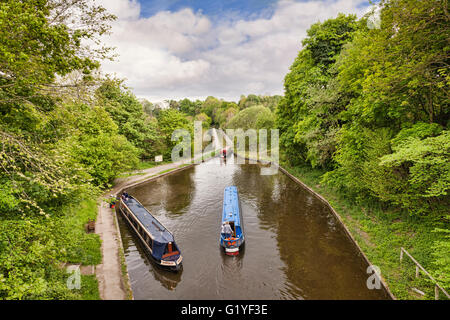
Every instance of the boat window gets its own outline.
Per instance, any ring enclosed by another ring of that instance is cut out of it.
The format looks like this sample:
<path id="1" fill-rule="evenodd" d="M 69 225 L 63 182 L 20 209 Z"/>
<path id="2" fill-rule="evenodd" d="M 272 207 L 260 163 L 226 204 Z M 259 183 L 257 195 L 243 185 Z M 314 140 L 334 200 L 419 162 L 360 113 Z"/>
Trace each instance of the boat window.
<path id="1" fill-rule="evenodd" d="M 148 235 L 147 238 L 147 242 L 150 247 L 151 249 L 152 247 L 152 240 Z"/>

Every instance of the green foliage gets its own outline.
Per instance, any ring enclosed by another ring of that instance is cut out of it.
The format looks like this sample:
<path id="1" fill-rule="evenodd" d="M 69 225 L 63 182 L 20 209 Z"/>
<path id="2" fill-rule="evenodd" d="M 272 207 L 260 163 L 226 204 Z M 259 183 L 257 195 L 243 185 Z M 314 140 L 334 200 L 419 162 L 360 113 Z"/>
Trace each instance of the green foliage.
<path id="1" fill-rule="evenodd" d="M 201 111 L 202 106 L 202 102 L 198 100 L 194 102 L 186 98 L 186 99 L 181 100 L 178 104 L 179 104 L 179 111 L 191 116 L 194 116 L 200 113 Z"/>
<path id="2" fill-rule="evenodd" d="M 0 298 L 7 299 L 79 299 L 88 296 L 98 296 L 98 288 L 95 281 L 83 277 L 81 282 L 82 290 L 68 290 L 66 283 L 68 274 L 60 265 L 61 261 L 88 264 L 97 264 L 101 262 L 100 240 L 97 234 L 85 234 L 84 225 L 89 217 L 95 219 L 97 211 L 96 201 L 86 200 L 69 210 L 64 214 L 55 219 L 48 219 L 36 218 L 30 219 L 0 220 Z"/>
<path id="3" fill-rule="evenodd" d="M 450 229 L 436 228 L 433 232 L 443 235 L 442 240 L 438 240 L 434 242 L 432 247 L 433 251 L 432 256 L 433 254 L 434 259 L 433 263 L 436 268 L 434 272 L 437 281 L 444 284 L 444 287 L 450 288 L 450 254 L 449 256 L 450 248 Z M 447 215 L 447 221 L 449 217 Z"/>
<path id="4" fill-rule="evenodd" d="M 349 100 L 348 94 L 340 91 L 339 85 L 334 78 L 336 71 L 335 62 L 344 45 L 352 40 L 354 34 L 360 27 L 354 15 L 345 16 L 341 14 L 336 18 L 314 24 L 307 32 L 308 36 L 303 42 L 304 49 L 300 51 L 298 55 L 285 78 L 285 97 L 278 105 L 276 112 L 277 116 L 276 123 L 280 131 L 280 145 L 285 151 L 285 157 L 291 164 L 298 163 L 309 163 L 313 166 L 331 167 L 333 163 L 332 157 L 335 150 L 336 140 L 336 134 L 341 125 L 339 114 L 345 109 L 345 105 Z"/>
<path id="5" fill-rule="evenodd" d="M 118 128 L 104 108 L 93 104 L 92 87 L 95 83 L 93 74 L 99 65 L 99 60 L 109 56 L 110 49 L 101 45 L 96 48 L 87 48 L 86 43 L 100 44 L 99 39 L 110 29 L 108 24 L 114 17 L 88 0 L 73 1 L 40 0 L 36 1 L 1 1 L 0 7 L 0 212 L 0 299 L 80 299 L 81 293 L 68 290 L 66 284 L 67 273 L 60 266 L 61 262 L 74 259 L 84 263 L 99 263 L 100 241 L 97 235 L 86 235 L 81 215 L 65 216 L 65 210 L 69 203 L 77 203 L 87 194 L 94 197 L 98 192 L 98 186 L 110 181 L 122 164 L 129 165 L 136 159 L 134 147 L 118 133 Z M 78 77 L 77 84 L 63 82 L 72 77 Z M 95 162 L 88 158 L 88 154 L 95 154 Z M 91 293 L 99 292 L 96 287 L 92 287 Z M 85 155 L 84 159 L 78 158 L 78 154 Z"/>
<path id="6" fill-rule="evenodd" d="M 213 124 L 214 123 L 216 122 L 216 114 L 217 110 L 219 110 L 222 104 L 220 100 L 214 97 L 210 96 L 206 98 L 206 99 L 203 103 L 201 109 L 201 111 L 211 118 Z"/>
<path id="7" fill-rule="evenodd" d="M 358 21 L 354 16 L 339 15 L 337 18 L 314 24 L 308 31 L 301 50 L 285 79 L 285 96 L 278 106 L 276 123 L 280 130 L 280 143 L 286 160 L 291 164 L 302 163 L 325 168 L 327 172 L 322 179 L 353 199 L 385 203 L 407 210 L 411 215 L 442 214 L 448 204 L 448 135 L 444 130 L 448 122 L 448 89 L 448 44 L 445 40 L 448 28 L 442 28 L 442 23 L 446 20 L 445 9 L 441 2 L 397 0 L 393 1 L 386 0 L 381 2 L 381 28 L 369 30 L 366 26 L 366 17 Z"/>
<path id="8" fill-rule="evenodd" d="M 346 44 L 353 36 L 354 31 L 358 29 L 355 15 L 351 15 L 347 16 L 340 13 L 336 19 L 329 19 L 322 23 L 313 24 L 307 32 L 307 36 L 302 43 L 306 50 L 310 52 L 313 63 L 314 66 L 318 66 L 322 69 L 327 70 L 328 67 L 335 62 L 336 55 L 339 54 L 344 44 Z"/>
<path id="9" fill-rule="evenodd" d="M 92 233 L 87 235 L 85 226 L 89 219 L 96 220 L 97 216 L 97 202 L 92 199 L 82 200 L 70 205 L 64 209 L 64 213 L 55 220 L 54 224 L 59 229 L 54 233 L 57 237 L 57 243 L 59 250 L 59 254 L 58 259 L 65 262 L 86 265 L 96 265 L 100 263 L 102 259 L 101 248 L 101 241 L 98 234 Z"/>
<path id="10" fill-rule="evenodd" d="M 93 5 L 86 0 L 66 2 L 62 1 L 44 1 L 40 0 L 22 1 L 8 0 L 0 2 L 0 58 L 2 71 L 0 75 L 0 103 L 4 112 L 14 112 L 14 107 L 22 109 L 26 101 L 45 103 L 46 98 L 44 93 L 39 90 L 42 85 L 49 85 L 55 80 L 57 75 L 63 76 L 75 70 L 80 70 L 87 76 L 100 65 L 96 59 L 106 57 L 110 49 L 106 47 L 88 50 L 82 43 L 87 40 L 95 41 L 109 30 L 108 22 L 116 18 L 106 12 L 102 7 Z M 75 11 L 80 12 L 76 19 L 67 13 Z"/>
<path id="11" fill-rule="evenodd" d="M 179 143 L 178 141 L 171 141 L 173 132 L 178 129 L 184 129 L 188 131 L 192 137 L 193 133 L 193 125 L 188 121 L 183 113 L 174 109 L 161 110 L 158 120 L 160 133 L 166 147 L 162 152 L 164 158 L 170 159 L 173 147 Z"/>
<path id="12" fill-rule="evenodd" d="M 72 104 L 68 105 L 61 105 L 52 115 L 52 125 L 57 125 L 60 129 L 60 139 L 56 143 L 56 147 L 57 153 L 68 159 L 66 166 L 79 168 L 80 171 L 88 175 L 90 182 L 97 186 L 107 186 L 121 171 L 130 169 L 137 165 L 138 161 L 139 150 L 123 136 L 118 133 L 118 127 L 108 113 L 103 107 L 92 107 L 85 105 Z"/>
<path id="13" fill-rule="evenodd" d="M 55 207 L 85 192 L 91 192 L 94 188 L 88 184 L 89 176 L 80 171 L 80 165 L 69 166 L 69 157 L 49 149 L 45 146 L 40 146 L 35 142 L 24 140 L 23 136 L 17 136 L 0 131 L 1 140 L 0 158 L 2 171 L 0 172 L 1 194 L 6 197 L 2 200 L 3 216 L 32 216 L 37 214 L 47 216 L 55 211 Z"/>
<path id="14" fill-rule="evenodd" d="M 211 124 L 211 118 L 209 117 L 204 113 L 201 113 L 195 116 L 195 121 L 202 121 L 202 127 L 207 129 L 210 128 Z"/>
<path id="15" fill-rule="evenodd" d="M 116 177 L 118 173 L 125 170 L 129 170 L 137 165 L 138 161 L 138 150 L 124 137 L 120 135 L 114 135 L 102 133 L 95 136 L 82 136 L 74 142 L 70 141 L 71 150 L 70 154 L 74 162 L 78 162 L 85 167 L 87 172 L 91 175 L 93 183 L 100 186 L 107 186 Z"/>
<path id="16" fill-rule="evenodd" d="M 229 128 L 239 129 L 240 128 L 244 130 L 253 129 L 271 129 L 274 125 L 274 116 L 272 112 L 268 108 L 261 106 L 252 106 L 241 111 L 234 117 L 231 120 L 228 124 Z"/>
<path id="17" fill-rule="evenodd" d="M 435 214 L 446 213 L 450 204 L 448 193 L 450 186 L 450 131 L 443 131 L 439 136 L 422 139 L 411 136 L 393 146 L 394 152 L 380 158 L 380 164 L 382 167 L 391 168 L 400 173 L 397 176 L 398 181 L 390 191 L 378 194 L 381 199 L 385 198 L 402 207 L 411 211 L 411 213 L 422 214 L 426 214 L 432 212 Z"/>
<path id="18" fill-rule="evenodd" d="M 121 81 L 113 80 L 105 80 L 97 91 L 98 100 L 97 104 L 103 106 L 110 115 L 118 127 L 118 132 L 123 135 L 139 149 L 141 158 L 146 159 L 154 157 L 157 153 L 157 150 L 161 148 L 161 141 L 158 134 L 158 125 L 156 121 L 152 119 L 145 113 L 142 105 L 132 93 L 122 88 Z"/>
<path id="19" fill-rule="evenodd" d="M 278 95 L 270 96 L 259 96 L 252 94 L 251 94 L 247 96 L 242 95 L 240 98 L 238 105 L 239 110 L 242 110 L 249 107 L 257 105 L 261 105 L 268 108 L 272 111 L 274 111 L 279 102 L 282 98 L 283 97 Z"/>

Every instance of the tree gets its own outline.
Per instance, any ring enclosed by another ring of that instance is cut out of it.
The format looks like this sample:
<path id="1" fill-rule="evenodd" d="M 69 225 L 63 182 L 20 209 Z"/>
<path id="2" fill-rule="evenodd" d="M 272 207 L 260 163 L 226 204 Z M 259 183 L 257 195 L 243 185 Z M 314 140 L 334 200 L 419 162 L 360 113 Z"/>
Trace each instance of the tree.
<path id="1" fill-rule="evenodd" d="M 0 103 L 2 107 L 2 115 L 6 115 L 12 111 L 13 106 L 20 108 L 22 103 L 28 101 L 45 108 L 46 94 L 43 86 L 48 88 L 55 85 L 54 81 L 57 76 L 63 76 L 75 70 L 80 70 L 87 76 L 100 65 L 98 59 L 109 56 L 110 48 L 88 49 L 84 44 L 86 40 L 95 42 L 109 30 L 108 22 L 116 18 L 112 15 L 108 14 L 103 7 L 92 5 L 88 0 L 70 1 L 51 0 L 47 1 L 40 0 L 22 1 L 9 0 L 0 2 L 0 64 L 1 68 L 0 79 Z M 73 15 L 74 11 L 79 13 L 77 20 Z"/>
<path id="2" fill-rule="evenodd" d="M 211 122 L 211 118 L 209 117 L 204 113 L 201 113 L 195 116 L 195 121 L 202 121 L 202 127 L 205 128 L 210 128 Z"/>
<path id="3" fill-rule="evenodd" d="M 356 30 L 361 27 L 361 23 L 356 21 L 356 16 L 339 14 L 337 18 L 326 20 L 323 24 L 319 22 L 311 26 L 307 32 L 307 36 L 302 43 L 304 47 L 299 53 L 285 78 L 285 97 L 279 103 L 276 111 L 277 117 L 277 126 L 280 130 L 280 145 L 285 148 L 284 156 L 291 164 L 306 162 L 314 166 L 319 166 L 327 167 L 332 166 L 332 155 L 334 151 L 335 135 L 341 124 L 336 116 L 345 108 L 345 104 L 340 101 L 342 96 L 336 83 L 333 79 L 336 72 L 334 65 L 339 54 L 345 44 L 351 41 Z"/>
<path id="4" fill-rule="evenodd" d="M 171 141 L 172 135 L 175 130 L 180 129 L 185 129 L 190 133 L 192 138 L 193 132 L 193 128 L 192 124 L 188 121 L 183 113 L 174 109 L 167 109 L 161 111 L 158 119 L 160 133 L 162 138 L 164 142 L 165 147 L 163 151 L 163 155 L 170 158 L 171 152 L 174 146 L 179 143 L 176 141 Z"/>
<path id="5" fill-rule="evenodd" d="M 344 49 L 339 58 L 337 79 L 341 92 L 350 98 L 339 117 L 343 125 L 339 132 L 335 158 L 336 168 L 325 176 L 325 180 L 362 198 L 375 198 L 406 209 L 411 214 L 440 214 L 446 202 L 448 187 L 445 176 L 448 171 L 445 161 L 447 135 L 442 130 L 448 126 L 448 62 L 449 57 L 447 35 L 449 31 L 445 1 L 415 1 L 397 0 L 381 2 L 381 28 L 372 30 L 362 29 L 356 34 L 353 42 Z M 375 145 L 369 142 L 379 140 Z"/>
<path id="6" fill-rule="evenodd" d="M 229 128 L 238 129 L 240 128 L 244 130 L 253 129 L 257 130 L 260 129 L 269 129 L 273 127 L 274 123 L 274 116 L 271 111 L 267 108 L 262 106 L 254 106 L 245 109 L 239 112 L 236 116 L 232 118 L 228 125 Z"/>
<path id="7" fill-rule="evenodd" d="M 143 106 L 131 92 L 122 87 L 122 81 L 107 79 L 102 84 L 97 91 L 97 104 L 104 106 L 105 110 L 109 113 L 118 127 L 118 132 L 123 135 L 141 151 L 141 158 L 150 158 L 154 156 L 161 147 L 161 140 L 157 132 L 157 123 L 151 120 L 149 116 L 144 113 Z"/>
<path id="8" fill-rule="evenodd" d="M 216 121 L 214 114 L 215 116 L 215 111 L 219 109 L 221 105 L 221 101 L 214 97 L 211 96 L 207 97 L 202 106 L 201 111 L 208 115 L 212 120 L 213 123 L 217 122 Z"/>
<path id="9" fill-rule="evenodd" d="M 38 213 L 48 216 L 66 201 L 88 187 L 88 177 L 76 167 L 67 166 L 68 158 L 57 153 L 54 144 L 62 133 L 60 129 L 52 127 L 50 114 L 58 109 L 58 101 L 53 95 L 52 88 L 60 86 L 56 79 L 72 72 L 80 72 L 87 80 L 99 65 L 99 59 L 108 56 L 109 48 L 88 50 L 84 44 L 87 40 L 95 42 L 109 30 L 108 22 L 115 19 L 100 6 L 96 6 L 85 0 L 73 1 L 46 1 L 42 0 L 20 1 L 9 0 L 0 2 L 0 160 L 2 164 L 0 168 L 0 182 L 9 181 L 1 191 L 8 198 L 8 213 L 32 215 Z M 79 12 L 78 18 L 68 16 L 69 12 Z"/>

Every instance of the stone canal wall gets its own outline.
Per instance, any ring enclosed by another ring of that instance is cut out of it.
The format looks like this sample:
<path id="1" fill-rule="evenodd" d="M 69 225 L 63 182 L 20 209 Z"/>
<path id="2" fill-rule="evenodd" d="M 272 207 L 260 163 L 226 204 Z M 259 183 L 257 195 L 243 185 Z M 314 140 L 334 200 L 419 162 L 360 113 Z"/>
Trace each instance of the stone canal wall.
<path id="1" fill-rule="evenodd" d="M 291 174 L 285 169 L 281 166 L 278 165 L 279 170 L 285 174 L 294 181 L 300 185 L 307 190 L 324 203 L 338 220 L 345 231 L 347 235 L 356 247 L 358 251 L 363 258 L 367 264 L 369 266 L 373 265 L 369 260 L 362 250 L 355 239 L 342 218 L 326 199 L 323 196 L 316 192 L 296 177 Z M 382 285 L 390 297 L 395 300 L 394 296 L 389 289 L 389 288 L 382 276 L 380 280 Z"/>

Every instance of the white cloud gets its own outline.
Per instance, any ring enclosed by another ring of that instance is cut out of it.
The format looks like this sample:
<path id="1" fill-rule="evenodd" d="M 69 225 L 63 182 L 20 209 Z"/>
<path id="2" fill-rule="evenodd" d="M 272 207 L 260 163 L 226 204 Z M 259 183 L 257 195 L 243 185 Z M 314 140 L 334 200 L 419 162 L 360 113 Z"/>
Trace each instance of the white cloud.
<path id="1" fill-rule="evenodd" d="M 162 11 L 147 19 L 140 16 L 140 4 L 135 0 L 101 0 L 104 6 L 119 17 L 113 24 L 112 35 L 105 41 L 109 44 L 115 46 L 119 55 L 117 61 L 103 63 L 103 70 L 127 79 L 127 85 L 131 87 L 137 96 L 148 98 L 155 101 L 166 99 L 201 98 L 211 95 L 224 99 L 237 100 L 241 94 L 282 94 L 284 77 L 301 47 L 301 41 L 312 23 L 334 17 L 340 12 L 362 14 L 367 11 L 367 7 L 360 6 L 365 0 L 331 0 L 298 2 L 283 0 L 278 3 L 274 13 L 270 19 L 242 20 L 212 22 L 208 16 L 190 9 L 184 9 L 176 12 Z"/>

